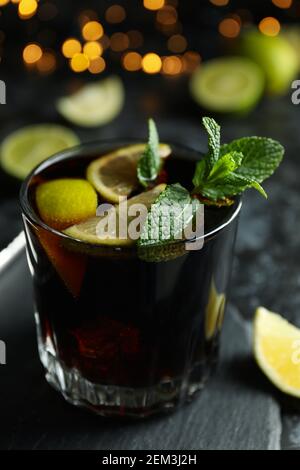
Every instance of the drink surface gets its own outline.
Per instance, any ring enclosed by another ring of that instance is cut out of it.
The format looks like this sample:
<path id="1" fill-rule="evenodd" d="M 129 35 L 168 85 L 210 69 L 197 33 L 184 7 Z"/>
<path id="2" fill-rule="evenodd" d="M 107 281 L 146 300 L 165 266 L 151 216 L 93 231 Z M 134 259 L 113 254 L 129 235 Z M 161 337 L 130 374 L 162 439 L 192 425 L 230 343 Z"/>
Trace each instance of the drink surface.
<path id="1" fill-rule="evenodd" d="M 60 178 L 76 178 L 85 179 L 88 165 L 100 155 L 93 156 L 86 155 L 81 157 L 69 158 L 61 161 L 61 160 L 35 175 L 31 182 L 28 193 L 28 198 L 32 207 L 33 207 L 36 215 L 39 219 L 38 211 L 36 205 L 36 188 L 42 183 Z M 182 150 L 166 159 L 164 169 L 156 184 L 163 183 L 171 184 L 178 183 L 189 190 L 192 190 L 192 181 L 195 169 L 196 162 L 194 154 L 190 155 L 187 150 Z M 226 223 L 234 213 L 237 208 L 237 201 L 233 206 L 227 207 L 223 207 L 205 206 L 205 235 Z M 98 195 L 98 204 L 107 202 Z M 139 193 L 141 188 L 136 190 L 131 196 Z"/>
<path id="2" fill-rule="evenodd" d="M 219 335 L 224 312 L 235 234 L 235 224 L 206 239 L 203 248 L 198 251 L 189 252 L 172 260 L 159 262 L 149 262 L 139 259 L 134 250 L 109 251 L 99 246 L 92 250 L 67 243 L 59 234 L 44 228 L 34 221 L 25 220 L 26 233 L 31 247 L 29 255 L 33 273 L 40 341 L 46 355 L 41 354 L 42 360 L 47 368 L 47 355 L 55 358 L 69 371 L 74 371 L 90 383 L 138 389 L 153 387 L 162 383 L 172 387 L 186 376 L 195 389 L 200 388 L 211 366 L 215 362 Z M 84 178 L 87 165 L 95 156 L 86 155 L 57 162 L 34 176 L 28 189 L 28 198 L 35 211 L 35 190 L 40 183 L 57 178 Z M 188 153 L 178 153 L 166 160 L 165 169 L 168 183 L 180 183 L 189 189 L 196 162 L 187 159 Z M 235 205 L 229 208 L 205 208 L 205 233 L 216 229 L 229 219 L 236 209 Z"/>

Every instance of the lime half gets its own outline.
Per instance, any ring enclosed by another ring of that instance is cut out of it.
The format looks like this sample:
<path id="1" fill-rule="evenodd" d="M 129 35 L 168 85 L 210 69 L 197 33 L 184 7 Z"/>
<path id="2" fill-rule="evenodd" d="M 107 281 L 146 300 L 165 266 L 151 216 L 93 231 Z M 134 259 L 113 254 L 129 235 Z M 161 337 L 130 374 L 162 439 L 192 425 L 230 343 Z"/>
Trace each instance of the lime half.
<path id="1" fill-rule="evenodd" d="M 228 58 L 215 59 L 204 64 L 195 71 L 191 80 L 191 93 L 197 103 L 203 107 L 211 111 L 228 113 L 241 112 L 247 112 L 255 106 L 262 95 L 264 88 L 264 76 L 259 66 L 247 58 L 237 57 L 226 57 Z"/>
<path id="2" fill-rule="evenodd" d="M 49 157 L 58 152 L 65 149 L 79 144 L 79 140 L 75 133 L 68 129 L 62 126 L 51 124 L 44 124 L 42 125 L 35 125 L 22 128 L 14 132 L 4 139 L 0 149 L 0 159 L 1 165 L 5 171 L 17 178 L 23 179 L 40 163 Z"/>
<path id="3" fill-rule="evenodd" d="M 61 98 L 57 103 L 57 110 L 64 118 L 77 125 L 85 127 L 94 127 L 108 123 L 118 115 L 122 109 L 124 102 L 124 88 L 122 82 L 118 77 L 113 76 L 97 82 L 89 83 L 83 87 L 73 95 Z"/>

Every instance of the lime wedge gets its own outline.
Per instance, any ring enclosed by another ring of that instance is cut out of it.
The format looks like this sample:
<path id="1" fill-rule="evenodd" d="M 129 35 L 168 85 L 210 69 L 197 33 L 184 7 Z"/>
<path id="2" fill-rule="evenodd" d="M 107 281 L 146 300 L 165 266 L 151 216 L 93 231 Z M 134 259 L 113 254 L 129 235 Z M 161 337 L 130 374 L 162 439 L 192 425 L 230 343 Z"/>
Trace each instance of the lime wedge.
<path id="1" fill-rule="evenodd" d="M 105 234 L 105 236 L 98 231 L 99 226 L 98 224 L 103 220 L 103 216 L 92 217 L 85 221 L 68 228 L 63 232 L 74 239 L 83 241 L 95 245 L 125 246 L 129 246 L 135 243 L 135 241 L 129 238 L 119 238 L 119 206 L 116 206 L 116 226 L 113 224 L 111 228 L 111 232 Z M 144 192 L 127 200 L 128 209 L 134 204 L 144 205 L 148 210 L 155 201 L 166 186 L 165 184 L 161 184 L 148 191 Z M 127 221 L 128 223 L 132 220 L 129 215 Z"/>
<path id="2" fill-rule="evenodd" d="M 228 113 L 241 112 L 247 112 L 255 106 L 262 95 L 264 88 L 264 75 L 260 68 L 253 62 L 247 58 L 237 57 L 226 57 L 228 58 L 215 59 L 204 64 L 195 71 L 192 77 L 190 87 L 192 95 L 197 103 L 203 107 L 211 111 Z"/>
<path id="3" fill-rule="evenodd" d="M 64 118 L 77 125 L 84 127 L 94 127 L 108 123 L 118 115 L 122 109 L 124 101 L 124 88 L 121 80 L 116 75 L 97 82 L 90 83 L 86 85 L 73 95 L 61 98 L 57 103 L 57 110 Z"/>
<path id="4" fill-rule="evenodd" d="M 3 140 L 0 150 L 0 163 L 4 170 L 15 177 L 23 179 L 40 163 L 49 157 L 58 152 L 65 149 L 79 144 L 79 140 L 75 133 L 64 127 L 52 124 L 43 124 L 41 125 L 35 125 L 22 128 L 14 132 Z"/>

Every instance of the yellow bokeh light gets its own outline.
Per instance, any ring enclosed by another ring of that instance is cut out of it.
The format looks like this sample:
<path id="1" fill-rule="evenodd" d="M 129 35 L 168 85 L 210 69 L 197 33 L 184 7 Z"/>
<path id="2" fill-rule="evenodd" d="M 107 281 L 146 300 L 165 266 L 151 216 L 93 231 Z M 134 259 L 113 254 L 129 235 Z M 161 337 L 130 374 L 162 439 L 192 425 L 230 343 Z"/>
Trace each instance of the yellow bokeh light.
<path id="1" fill-rule="evenodd" d="M 293 0 L 272 0 L 272 3 L 276 6 L 282 9 L 287 9 L 291 7 L 293 2 Z"/>
<path id="2" fill-rule="evenodd" d="M 281 27 L 279 22 L 276 18 L 272 17 L 265 17 L 259 24 L 259 30 L 265 35 L 273 37 L 278 35 L 280 31 Z"/>
<path id="3" fill-rule="evenodd" d="M 177 53 L 181 53 L 186 50 L 187 46 L 187 41 L 185 37 L 181 35 L 177 34 L 172 36 L 171 36 L 168 41 L 168 49 L 173 52 Z"/>
<path id="4" fill-rule="evenodd" d="M 124 33 L 119 32 L 113 34 L 110 39 L 110 46 L 112 50 L 118 52 L 123 51 L 129 47 L 129 40 L 128 36 Z"/>
<path id="5" fill-rule="evenodd" d="M 105 17 L 106 21 L 112 24 L 116 24 L 120 23 L 125 20 L 126 16 L 126 12 L 124 8 L 121 6 L 116 4 L 111 6 L 107 9 L 105 13 Z"/>
<path id="6" fill-rule="evenodd" d="M 103 48 L 98 42 L 94 41 L 90 41 L 85 44 L 83 48 L 83 53 L 87 55 L 90 59 L 94 59 L 98 57 L 102 54 L 103 50 Z"/>
<path id="7" fill-rule="evenodd" d="M 100 73 L 104 71 L 106 66 L 105 60 L 101 57 L 98 57 L 90 61 L 90 64 L 88 69 L 92 74 L 96 74 Z"/>
<path id="8" fill-rule="evenodd" d="M 154 74 L 159 73 L 162 67 L 162 61 L 160 57 L 155 53 L 148 53 L 143 57 L 142 62 L 142 67 L 144 71 L 145 72 L 149 74 Z"/>
<path id="9" fill-rule="evenodd" d="M 29 64 L 33 64 L 38 61 L 39 61 L 42 56 L 43 53 L 41 47 L 37 44 L 31 43 L 33 44 L 29 44 L 24 48 L 23 53 L 23 59 L 25 63 Z"/>
<path id="10" fill-rule="evenodd" d="M 73 71 L 76 72 L 82 72 L 88 69 L 90 65 L 90 61 L 87 55 L 86 55 L 82 53 L 76 53 L 72 58 L 70 62 L 70 65 Z"/>
<path id="11" fill-rule="evenodd" d="M 236 38 L 240 33 L 241 28 L 240 24 L 236 19 L 232 18 L 226 18 L 220 22 L 219 27 L 219 31 L 224 37 L 231 38 Z"/>
<path id="12" fill-rule="evenodd" d="M 229 4 L 229 0 L 210 0 L 210 1 L 213 5 L 220 6 L 225 6 Z"/>
<path id="13" fill-rule="evenodd" d="M 50 73 L 54 71 L 56 67 L 56 58 L 53 52 L 45 52 L 37 63 L 37 69 L 38 69 L 40 73 L 46 74 Z"/>
<path id="14" fill-rule="evenodd" d="M 76 53 L 80 53 L 82 49 L 82 47 L 80 43 L 77 39 L 71 38 L 65 41 L 62 46 L 62 52 L 64 56 L 68 58 L 72 58 Z"/>
<path id="15" fill-rule="evenodd" d="M 144 0 L 144 7 L 150 10 L 157 10 L 162 8 L 165 4 L 165 0 Z"/>
<path id="16" fill-rule="evenodd" d="M 38 7 L 38 4 L 36 0 L 21 0 L 21 1 L 18 6 L 18 12 L 19 16 L 23 19 L 26 19 L 31 17 L 35 14 Z"/>
<path id="17" fill-rule="evenodd" d="M 182 70 L 183 66 L 182 62 L 180 58 L 176 56 L 170 56 L 164 58 L 163 63 L 162 70 L 164 74 L 171 75 L 175 75 L 179 74 Z"/>
<path id="18" fill-rule="evenodd" d="M 3 6 L 4 6 L 9 3 L 10 0 L 0 0 L 0 7 Z"/>
<path id="19" fill-rule="evenodd" d="M 11 0 L 11 3 L 16 4 L 20 3 L 21 0 Z M 9 1 L 10 0 L 8 0 L 8 1 Z"/>
<path id="20" fill-rule="evenodd" d="M 84 25 L 82 30 L 82 34 L 85 40 L 90 41 L 95 41 L 99 39 L 103 36 L 104 33 L 102 25 L 99 22 L 95 21 L 89 21 Z"/>
<path id="21" fill-rule="evenodd" d="M 140 54 L 136 52 L 127 52 L 123 57 L 123 66 L 127 71 L 131 71 L 132 72 L 140 70 L 142 65 L 142 58 Z"/>

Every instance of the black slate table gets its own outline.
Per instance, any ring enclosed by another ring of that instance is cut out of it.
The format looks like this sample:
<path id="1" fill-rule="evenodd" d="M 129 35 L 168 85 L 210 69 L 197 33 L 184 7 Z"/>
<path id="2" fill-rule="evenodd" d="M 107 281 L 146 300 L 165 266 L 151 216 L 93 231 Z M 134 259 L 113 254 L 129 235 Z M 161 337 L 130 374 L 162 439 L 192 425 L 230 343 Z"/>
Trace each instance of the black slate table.
<path id="1" fill-rule="evenodd" d="M 43 372 L 37 356 L 30 279 L 25 257 L 23 254 L 8 268 L 0 284 L 0 296 L 3 310 L 0 319 L 0 331 L 7 345 L 7 365 L 0 368 L 1 384 L 1 397 L 0 406 L 1 422 L 6 424 L 1 426 L 0 448 L 11 449 L 113 449 L 130 450 L 134 449 L 153 450 L 237 449 L 279 449 L 281 436 L 280 407 L 269 392 L 268 387 L 252 360 L 248 324 L 242 320 L 239 313 L 234 307 L 230 306 L 225 326 L 219 371 L 196 400 L 170 415 L 130 423 L 112 422 L 75 409 L 70 405 L 66 404 L 57 392 L 53 391 L 43 378 Z"/>
<path id="2" fill-rule="evenodd" d="M 285 397 L 278 393 L 261 373 L 254 362 L 251 350 L 251 322 L 255 308 L 259 305 L 278 311 L 299 326 L 300 286 L 300 191 L 299 187 L 300 157 L 299 107 L 293 106 L 288 98 L 264 102 L 250 118 L 238 120 L 222 119 L 223 139 L 227 140 L 246 135 L 268 135 L 278 139 L 286 146 L 287 152 L 284 164 L 274 177 L 265 186 L 270 198 L 266 202 L 252 190 L 244 199 L 244 206 L 241 217 L 232 287 L 231 302 L 228 308 L 222 339 L 221 362 L 217 373 L 195 401 L 173 414 L 136 423 L 111 422 L 71 407 L 44 381 L 42 368 L 37 357 L 30 278 L 23 252 L 0 275 L 0 338 L 7 343 L 7 365 L 0 367 L 0 449 L 174 449 L 183 450 L 206 449 L 300 449 L 300 401 Z M 177 114 L 177 119 L 158 119 L 161 133 L 165 140 L 175 140 L 203 150 L 205 146 L 204 135 L 200 128 L 200 115 L 188 118 Z M 131 114 L 122 114 L 114 124 L 92 133 L 80 132 L 82 140 L 127 136 L 132 137 L 143 136 L 145 128 L 131 107 Z M 16 205 L 17 194 L 13 189 L 9 199 L 1 199 L 0 238 L 3 244 L 20 230 L 20 221 Z M 138 123 L 133 130 L 132 121 Z M 43 120 L 52 118 L 45 115 Z"/>

